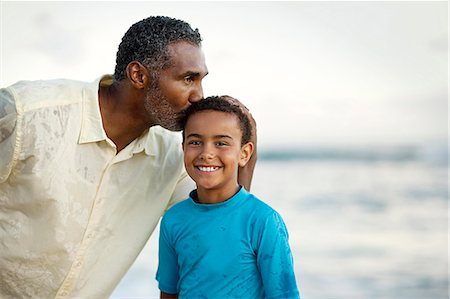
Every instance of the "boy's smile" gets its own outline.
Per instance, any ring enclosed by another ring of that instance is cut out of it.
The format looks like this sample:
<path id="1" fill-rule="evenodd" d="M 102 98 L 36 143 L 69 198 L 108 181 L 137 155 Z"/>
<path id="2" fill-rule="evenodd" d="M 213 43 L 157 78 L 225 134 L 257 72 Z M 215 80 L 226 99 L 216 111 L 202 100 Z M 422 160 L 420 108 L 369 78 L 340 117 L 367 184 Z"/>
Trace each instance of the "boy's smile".
<path id="1" fill-rule="evenodd" d="M 237 179 L 239 165 L 244 166 L 248 159 L 247 157 L 248 153 L 244 149 L 248 144 L 241 148 L 241 142 L 242 134 L 237 116 L 231 113 L 209 110 L 204 110 L 196 113 L 190 116 L 187 122 L 184 130 L 185 138 L 183 145 L 184 153 L 184 160 L 186 169 L 191 178 L 196 182 L 198 195 L 200 202 L 205 203 L 215 203 L 224 201 L 230 198 L 238 191 L 239 187 Z"/>
<path id="2" fill-rule="evenodd" d="M 217 166 L 194 166 L 201 171 L 208 172 L 212 172 L 217 170 L 221 167 Z"/>

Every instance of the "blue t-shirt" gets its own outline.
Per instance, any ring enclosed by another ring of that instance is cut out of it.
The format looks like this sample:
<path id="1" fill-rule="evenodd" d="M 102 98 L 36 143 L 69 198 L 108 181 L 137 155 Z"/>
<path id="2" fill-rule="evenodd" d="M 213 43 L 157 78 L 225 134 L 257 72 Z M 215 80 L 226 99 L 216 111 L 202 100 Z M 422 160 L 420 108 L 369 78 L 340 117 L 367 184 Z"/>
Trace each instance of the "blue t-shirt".
<path id="1" fill-rule="evenodd" d="M 288 241 L 287 229 L 280 215 L 274 210 L 241 187 L 240 191 L 227 201 L 216 204 L 201 204 L 195 201 L 196 191 L 191 192 L 190 198 L 175 205 L 164 216 L 161 223 L 159 246 L 159 264 L 156 277 L 161 291 L 172 294 L 178 293 L 179 298 L 212 298 L 216 299 L 229 298 L 299 298 L 293 267 L 293 260 Z"/>

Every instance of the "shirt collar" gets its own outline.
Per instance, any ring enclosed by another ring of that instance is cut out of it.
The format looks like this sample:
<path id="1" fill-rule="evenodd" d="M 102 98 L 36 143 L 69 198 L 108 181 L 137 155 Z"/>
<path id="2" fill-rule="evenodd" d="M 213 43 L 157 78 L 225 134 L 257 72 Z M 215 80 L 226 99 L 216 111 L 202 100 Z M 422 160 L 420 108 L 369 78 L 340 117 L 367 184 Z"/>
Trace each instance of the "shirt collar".
<path id="1" fill-rule="evenodd" d="M 109 140 L 104 130 L 100 111 L 99 102 L 99 98 L 98 94 L 100 85 L 107 85 L 112 84 L 112 76 L 106 75 L 87 85 L 83 90 L 82 113 L 82 121 L 79 139 L 78 142 L 80 144 L 100 141 L 105 140 Z"/>
<path id="2" fill-rule="evenodd" d="M 114 147 L 115 147 L 114 143 L 108 138 L 104 129 L 100 111 L 98 92 L 100 86 L 107 86 L 113 84 L 113 77 L 110 75 L 104 75 L 87 86 L 83 91 L 82 116 L 82 123 L 78 143 L 81 144 L 102 141 L 104 140 Z M 127 147 L 131 152 L 131 154 L 136 154 L 144 151 L 146 155 L 157 155 L 158 151 L 153 130 L 149 129 L 145 130 L 141 136 L 131 142 Z"/>
<path id="3" fill-rule="evenodd" d="M 133 154 L 138 152 L 145 151 L 145 154 L 151 156 L 156 156 L 160 155 L 161 147 L 160 148 L 161 143 L 164 143 L 165 135 L 170 133 L 165 129 L 158 125 L 151 127 L 144 132 L 137 140 L 136 144 L 133 149 Z M 181 145 L 181 140 L 180 143 Z"/>
<path id="4" fill-rule="evenodd" d="M 150 156 L 154 156 L 157 155 L 157 151 L 158 149 L 156 145 L 157 142 L 156 142 L 153 130 L 151 128 L 144 131 L 141 136 L 136 139 L 132 142 L 132 153 L 135 154 L 139 153 L 143 151 L 144 151 L 146 155 Z"/>

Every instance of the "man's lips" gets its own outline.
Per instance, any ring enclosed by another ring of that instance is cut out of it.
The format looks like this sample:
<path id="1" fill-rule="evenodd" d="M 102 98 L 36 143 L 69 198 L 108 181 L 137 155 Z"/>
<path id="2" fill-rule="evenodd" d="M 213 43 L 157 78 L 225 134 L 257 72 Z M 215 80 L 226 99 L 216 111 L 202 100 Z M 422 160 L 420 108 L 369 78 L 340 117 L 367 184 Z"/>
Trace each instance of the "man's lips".
<path id="1" fill-rule="evenodd" d="M 221 167 L 217 166 L 195 166 L 195 168 L 203 172 L 212 172 L 216 171 Z"/>

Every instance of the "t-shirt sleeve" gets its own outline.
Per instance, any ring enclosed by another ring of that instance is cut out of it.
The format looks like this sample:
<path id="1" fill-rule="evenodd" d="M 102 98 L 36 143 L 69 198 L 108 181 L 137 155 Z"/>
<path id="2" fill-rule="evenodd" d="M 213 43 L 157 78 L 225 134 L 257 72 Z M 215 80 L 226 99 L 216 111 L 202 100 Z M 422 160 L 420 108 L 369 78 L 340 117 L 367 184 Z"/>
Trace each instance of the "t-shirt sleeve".
<path id="1" fill-rule="evenodd" d="M 273 211 L 267 218 L 260 229 L 260 240 L 257 252 L 257 264 L 262 277 L 266 298 L 299 298 L 299 294 L 296 283 L 293 264 L 293 259 L 288 240 L 288 233 L 284 222 L 281 217 L 277 212 Z"/>
<path id="2" fill-rule="evenodd" d="M 170 294 L 177 294 L 178 292 L 179 269 L 177 255 L 174 247 L 172 243 L 170 238 L 168 226 L 166 219 L 164 216 L 161 222 L 159 241 L 159 260 L 158 269 L 156 274 L 156 278 L 159 284 L 159 289 L 163 292 Z"/>
<path id="3" fill-rule="evenodd" d="M 15 103 L 12 94 L 6 89 L 0 89 L 0 183 L 6 181 L 10 174 L 15 162 L 18 157 L 18 145 L 21 134 L 18 130 L 20 126 L 17 125 L 18 117 Z"/>

